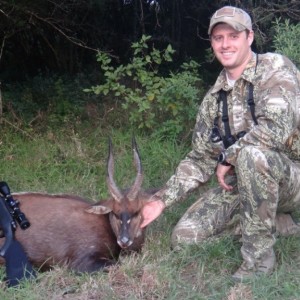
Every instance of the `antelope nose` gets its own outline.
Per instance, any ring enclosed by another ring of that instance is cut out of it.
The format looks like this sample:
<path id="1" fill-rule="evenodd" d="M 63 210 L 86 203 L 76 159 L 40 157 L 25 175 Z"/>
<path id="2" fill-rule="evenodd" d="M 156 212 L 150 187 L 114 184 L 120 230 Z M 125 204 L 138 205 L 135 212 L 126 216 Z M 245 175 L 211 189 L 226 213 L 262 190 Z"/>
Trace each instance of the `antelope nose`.
<path id="1" fill-rule="evenodd" d="M 124 236 L 122 238 L 121 236 L 120 242 L 123 243 L 121 244 L 125 246 L 129 243 L 130 239 L 128 237 Z"/>

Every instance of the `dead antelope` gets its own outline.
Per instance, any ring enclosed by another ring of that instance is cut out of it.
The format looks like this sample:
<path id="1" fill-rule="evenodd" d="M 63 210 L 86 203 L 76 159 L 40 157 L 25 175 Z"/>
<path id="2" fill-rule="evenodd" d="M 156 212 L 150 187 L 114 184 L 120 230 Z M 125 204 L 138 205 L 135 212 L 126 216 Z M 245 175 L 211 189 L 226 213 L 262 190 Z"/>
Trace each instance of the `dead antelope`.
<path id="1" fill-rule="evenodd" d="M 28 229 L 22 230 L 18 227 L 15 233 L 15 237 L 22 245 L 31 263 L 42 270 L 48 269 L 54 265 L 65 266 L 79 272 L 92 272 L 98 270 L 115 262 L 122 248 L 136 251 L 141 249 L 144 239 L 144 229 L 139 228 L 142 221 L 141 210 L 145 202 L 154 200 L 156 196 L 140 191 L 143 179 L 143 172 L 140 157 L 136 143 L 133 138 L 133 151 L 137 174 L 132 187 L 122 192 L 117 186 L 114 180 L 114 163 L 111 140 L 109 144 L 109 154 L 107 164 L 107 184 L 111 198 L 93 205 L 84 199 L 76 196 L 66 195 L 53 195 L 37 193 L 14 193 L 13 197 L 19 201 L 20 208 L 25 214 L 31 225 Z"/>

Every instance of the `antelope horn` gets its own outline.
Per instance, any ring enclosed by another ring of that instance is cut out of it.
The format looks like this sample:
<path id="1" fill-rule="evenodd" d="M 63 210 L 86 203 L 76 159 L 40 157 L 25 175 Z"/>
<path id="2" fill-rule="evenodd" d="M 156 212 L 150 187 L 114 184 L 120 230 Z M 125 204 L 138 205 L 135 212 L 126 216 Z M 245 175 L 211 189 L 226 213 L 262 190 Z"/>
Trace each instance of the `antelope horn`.
<path id="1" fill-rule="evenodd" d="M 127 195 L 128 200 L 130 201 L 134 201 L 137 197 L 139 191 L 141 187 L 143 181 L 142 166 L 140 156 L 135 138 L 133 135 L 132 141 L 132 145 L 134 157 L 134 163 L 137 170 L 137 175 L 135 180 Z"/>
<path id="2" fill-rule="evenodd" d="M 120 203 L 123 197 L 123 196 L 116 184 L 113 177 L 114 173 L 114 161 L 112 147 L 112 142 L 110 136 L 109 139 L 109 153 L 107 163 L 107 175 L 106 179 L 108 188 L 111 195 L 114 199 L 116 201 Z"/>

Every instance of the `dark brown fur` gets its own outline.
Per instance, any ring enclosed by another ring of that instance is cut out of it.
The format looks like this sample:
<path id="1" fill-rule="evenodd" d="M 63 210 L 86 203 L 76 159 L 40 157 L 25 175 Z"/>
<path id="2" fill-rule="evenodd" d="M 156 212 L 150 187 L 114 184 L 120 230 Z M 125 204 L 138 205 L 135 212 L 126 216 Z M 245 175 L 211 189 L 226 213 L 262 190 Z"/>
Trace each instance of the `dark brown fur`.
<path id="1" fill-rule="evenodd" d="M 92 272 L 98 270 L 115 262 L 122 248 L 136 251 L 140 250 L 144 241 L 144 229 L 139 228 L 142 221 L 141 210 L 145 203 L 155 199 L 154 193 L 148 194 L 140 191 L 143 176 L 139 154 L 134 140 L 133 142 L 134 158 L 137 169 L 137 176 L 133 185 L 130 189 L 123 191 L 118 189 L 113 179 L 113 159 L 110 141 L 108 164 L 107 184 L 112 198 L 93 205 L 84 199 L 77 196 L 65 195 L 53 195 L 37 193 L 19 193 L 13 194 L 14 199 L 19 201 L 20 210 L 24 213 L 32 225 L 24 231 L 18 226 L 15 234 L 16 238 L 22 245 L 31 263 L 42 270 L 47 269 L 54 265 L 65 266 L 79 272 Z"/>
<path id="2" fill-rule="evenodd" d="M 137 212 L 141 207 L 143 201 L 139 201 L 134 204 L 138 204 L 136 209 L 132 203 L 126 207 L 122 207 L 116 203 L 112 199 L 93 205 L 96 207 L 100 204 L 112 205 L 115 213 L 103 214 L 97 214 L 85 212 L 91 207 L 91 203 L 77 196 L 63 195 L 53 195 L 34 193 L 19 193 L 12 196 L 20 202 L 20 208 L 25 214 L 31 225 L 28 229 L 22 230 L 18 225 L 15 236 L 17 240 L 21 243 L 25 250 L 31 263 L 42 270 L 46 270 L 54 265 L 65 266 L 76 271 L 83 272 L 92 272 L 98 270 L 115 262 L 122 248 L 118 245 L 116 236 L 112 229 L 110 219 L 116 229 L 119 225 L 113 214 L 118 214 L 126 209 L 131 213 Z M 136 251 L 140 250 L 144 241 L 144 231 L 139 228 L 140 220 L 137 224 L 131 225 L 136 227 L 133 234 L 138 236 L 134 237 L 134 242 L 127 249 Z"/>

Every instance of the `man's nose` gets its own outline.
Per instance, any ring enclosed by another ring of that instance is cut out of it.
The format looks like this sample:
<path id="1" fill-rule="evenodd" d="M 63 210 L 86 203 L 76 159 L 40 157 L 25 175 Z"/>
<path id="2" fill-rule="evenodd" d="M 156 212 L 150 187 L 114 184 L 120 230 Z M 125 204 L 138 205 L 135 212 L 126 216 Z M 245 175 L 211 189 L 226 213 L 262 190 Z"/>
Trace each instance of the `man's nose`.
<path id="1" fill-rule="evenodd" d="M 227 37 L 224 37 L 222 41 L 222 46 L 223 48 L 227 48 L 229 45 L 229 41 Z"/>

